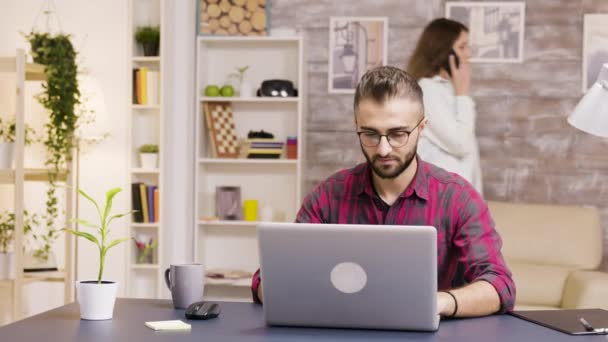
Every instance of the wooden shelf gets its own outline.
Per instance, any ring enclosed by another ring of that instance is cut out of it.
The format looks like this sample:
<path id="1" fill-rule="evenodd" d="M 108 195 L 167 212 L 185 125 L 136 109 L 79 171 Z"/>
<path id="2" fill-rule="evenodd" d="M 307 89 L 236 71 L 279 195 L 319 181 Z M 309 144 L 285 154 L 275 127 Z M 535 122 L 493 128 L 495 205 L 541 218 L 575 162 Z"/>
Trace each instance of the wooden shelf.
<path id="1" fill-rule="evenodd" d="M 133 62 L 144 63 L 156 63 L 160 62 L 160 57 L 158 56 L 147 56 L 149 57 L 143 56 L 136 56 L 132 58 Z"/>
<path id="2" fill-rule="evenodd" d="M 158 270 L 160 266 L 156 264 L 132 264 L 131 267 L 131 269 L 138 270 Z"/>
<path id="3" fill-rule="evenodd" d="M 136 228 L 149 228 L 147 229 L 157 228 L 160 226 L 158 222 L 154 222 L 156 223 L 133 223 L 132 222 L 131 227 Z"/>
<path id="4" fill-rule="evenodd" d="M 43 168 L 32 168 L 24 170 L 24 175 L 25 181 L 31 181 L 48 182 L 49 180 L 48 170 Z M 16 173 L 14 169 L 0 169 L 0 184 L 11 184 L 15 183 Z M 63 169 L 57 176 L 57 180 L 64 183 L 67 179 L 67 172 Z"/>
<path id="5" fill-rule="evenodd" d="M 236 102 L 265 103 L 298 103 L 299 99 L 298 97 L 211 97 L 203 96 L 198 98 L 200 102 Z"/>
<path id="6" fill-rule="evenodd" d="M 297 166 L 297 159 L 258 159 L 236 158 L 202 158 L 198 160 L 202 164 L 215 164 L 219 165 L 223 164 L 230 165 L 240 164 L 247 165 L 290 165 Z"/>
<path id="7" fill-rule="evenodd" d="M 160 105 L 156 104 L 157 105 L 146 105 L 136 104 L 132 104 L 132 108 L 134 109 L 145 110 L 156 110 L 160 109 Z"/>
<path id="8" fill-rule="evenodd" d="M 232 221 L 232 220 L 228 221 L 224 220 L 199 220 L 198 222 L 199 226 L 205 226 L 222 227 L 241 228 L 245 227 L 246 228 L 255 228 L 260 221 L 240 221 L 236 220 Z"/>
<path id="9" fill-rule="evenodd" d="M 33 63 L 26 63 L 26 70 L 25 81 L 41 81 L 46 80 L 45 67 L 44 65 Z M 15 57 L 0 57 L 0 72 L 7 73 L 12 73 L 16 72 L 16 67 L 17 65 Z"/>
<path id="10" fill-rule="evenodd" d="M 131 172 L 135 174 L 159 174 L 161 170 L 157 169 L 151 169 L 133 168 L 135 169 L 131 169 Z"/>
<path id="11" fill-rule="evenodd" d="M 246 42 L 255 43 L 280 42 L 283 43 L 298 43 L 301 38 L 297 36 L 293 37 L 289 37 L 287 36 L 283 37 L 263 36 L 199 36 L 198 38 L 199 42 L 232 43 L 248 43 Z"/>
<path id="12" fill-rule="evenodd" d="M 205 285 L 216 286 L 239 287 L 250 287 L 251 285 L 251 279 L 247 278 L 233 279 L 219 279 L 206 277 L 205 280 Z"/>

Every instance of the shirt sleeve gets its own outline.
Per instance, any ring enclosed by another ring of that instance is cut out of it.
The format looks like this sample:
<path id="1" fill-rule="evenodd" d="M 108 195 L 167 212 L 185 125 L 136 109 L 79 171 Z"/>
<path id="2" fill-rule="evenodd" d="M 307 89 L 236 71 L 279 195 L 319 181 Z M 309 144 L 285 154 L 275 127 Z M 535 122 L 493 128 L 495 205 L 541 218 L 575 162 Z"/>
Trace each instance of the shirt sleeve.
<path id="1" fill-rule="evenodd" d="M 458 158 L 462 158 L 474 151 L 474 144 L 476 143 L 474 138 L 476 113 L 475 108 L 475 104 L 470 96 L 456 96 L 450 95 L 453 99 L 447 97 L 446 92 L 439 88 L 441 84 L 433 80 L 427 80 L 420 83 L 423 90 L 423 100 L 428 121 L 424 134 L 435 144 L 442 149 Z"/>
<path id="2" fill-rule="evenodd" d="M 513 310 L 516 292 L 515 283 L 501 253 L 502 241 L 495 228 L 487 206 L 481 196 L 468 184 L 465 189 L 458 198 L 457 203 L 462 204 L 456 206 L 459 213 L 454 213 L 458 218 L 458 223 L 453 242 L 458 251 L 459 261 L 464 267 L 464 279 L 469 283 L 482 280 L 492 284 L 500 298 L 501 304 L 499 312 L 503 313 Z"/>
<path id="3" fill-rule="evenodd" d="M 325 182 L 323 182 L 307 195 L 298 213 L 295 221 L 299 223 L 322 223 L 327 221 L 323 218 L 328 214 L 326 210 L 329 206 L 328 197 L 327 193 L 323 189 L 326 187 Z M 260 269 L 258 269 L 253 276 L 251 286 L 252 296 L 254 303 L 263 304 L 257 295 L 259 286 L 261 285 Z"/>

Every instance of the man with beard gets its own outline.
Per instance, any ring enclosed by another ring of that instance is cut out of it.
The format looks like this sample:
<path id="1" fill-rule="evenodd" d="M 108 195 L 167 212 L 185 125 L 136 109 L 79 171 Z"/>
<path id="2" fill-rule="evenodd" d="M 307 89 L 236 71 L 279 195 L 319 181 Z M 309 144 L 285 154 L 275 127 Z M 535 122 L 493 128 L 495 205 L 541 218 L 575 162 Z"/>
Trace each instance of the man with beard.
<path id="1" fill-rule="evenodd" d="M 501 253 L 501 242 L 486 204 L 471 184 L 461 177 L 421 160 L 416 154 L 417 144 L 427 122 L 424 116 L 422 91 L 413 77 L 398 68 L 385 66 L 370 70 L 362 78 L 356 90 L 354 102 L 355 122 L 361 148 L 367 162 L 336 173 L 320 184 L 306 196 L 295 222 L 312 223 L 403 225 L 428 225 L 437 228 L 438 260 L 437 264 L 438 278 L 437 311 L 441 316 L 454 317 L 480 316 L 512 310 L 515 297 L 515 286 Z M 253 276 L 252 287 L 254 301 L 261 303 L 262 298 L 259 271 Z"/>

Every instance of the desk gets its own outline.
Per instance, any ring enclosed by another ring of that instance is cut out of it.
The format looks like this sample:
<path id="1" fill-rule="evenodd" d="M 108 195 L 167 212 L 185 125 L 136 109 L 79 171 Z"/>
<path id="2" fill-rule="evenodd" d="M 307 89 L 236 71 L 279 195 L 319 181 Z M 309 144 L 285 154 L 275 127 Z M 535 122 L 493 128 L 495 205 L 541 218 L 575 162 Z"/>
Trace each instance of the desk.
<path id="1" fill-rule="evenodd" d="M 219 318 L 206 321 L 189 321 L 192 325 L 192 332 L 156 332 L 144 326 L 145 321 L 185 319 L 183 310 L 174 310 L 169 300 L 117 299 L 113 320 L 101 321 L 80 321 L 78 303 L 73 303 L 0 328 L 0 340 L 8 342 L 27 341 L 45 342 L 56 341 L 102 341 L 106 342 L 169 341 L 245 341 L 249 342 L 266 341 L 409 341 L 478 341 L 607 341 L 606 336 L 571 336 L 536 325 L 507 315 L 447 321 L 441 322 L 439 332 L 433 333 L 336 329 L 266 327 L 263 321 L 262 307 L 256 304 L 242 303 L 221 303 L 222 312 Z"/>

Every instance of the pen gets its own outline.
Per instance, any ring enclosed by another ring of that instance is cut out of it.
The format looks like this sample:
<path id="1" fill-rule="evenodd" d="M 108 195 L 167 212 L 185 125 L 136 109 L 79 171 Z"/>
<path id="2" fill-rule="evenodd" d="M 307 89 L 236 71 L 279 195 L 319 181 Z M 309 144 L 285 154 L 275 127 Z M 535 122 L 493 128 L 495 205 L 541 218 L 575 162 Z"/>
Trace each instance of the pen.
<path id="1" fill-rule="evenodd" d="M 582 316 L 579 320 L 581 324 L 582 324 L 586 331 L 594 331 L 594 329 Z"/>
<path id="2" fill-rule="evenodd" d="M 593 328 L 593 326 L 587 321 L 582 317 L 579 320 L 580 322 L 584 327 L 586 331 L 590 332 L 594 332 L 598 334 L 608 334 L 608 328 Z"/>

